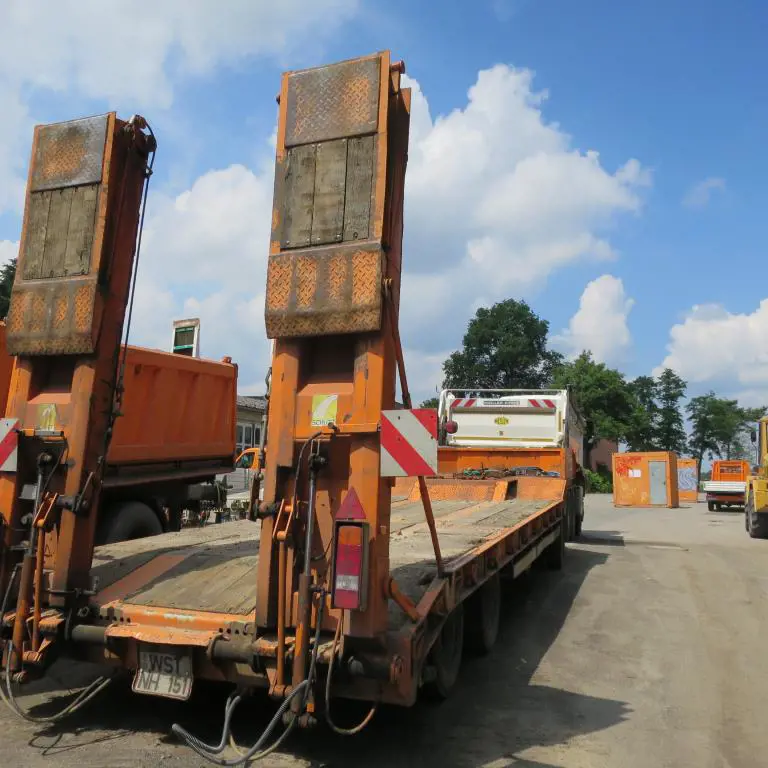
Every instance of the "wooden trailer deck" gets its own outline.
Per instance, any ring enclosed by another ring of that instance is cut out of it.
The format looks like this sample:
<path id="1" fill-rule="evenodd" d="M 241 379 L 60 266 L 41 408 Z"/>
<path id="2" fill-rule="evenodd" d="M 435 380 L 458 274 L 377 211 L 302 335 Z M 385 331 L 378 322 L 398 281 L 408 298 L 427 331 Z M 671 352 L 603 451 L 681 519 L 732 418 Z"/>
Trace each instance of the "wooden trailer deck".
<path id="1" fill-rule="evenodd" d="M 246 616 L 253 614 L 256 603 L 258 553 L 260 524 L 248 521 L 236 521 L 105 546 L 96 549 L 92 571 L 98 591 L 92 602 L 103 609 L 119 600 L 128 615 L 131 605 L 182 611 L 194 611 Z M 485 540 L 495 538 L 557 503 L 560 499 L 513 499 L 497 502 L 453 499 L 432 502 L 441 549 L 447 569 Z M 436 573 L 433 549 L 421 502 L 401 499 L 393 503 L 391 517 L 390 569 L 401 590 L 416 604 L 423 597 Z M 391 601 L 389 614 L 391 630 L 397 630 L 405 620 L 403 612 Z"/>

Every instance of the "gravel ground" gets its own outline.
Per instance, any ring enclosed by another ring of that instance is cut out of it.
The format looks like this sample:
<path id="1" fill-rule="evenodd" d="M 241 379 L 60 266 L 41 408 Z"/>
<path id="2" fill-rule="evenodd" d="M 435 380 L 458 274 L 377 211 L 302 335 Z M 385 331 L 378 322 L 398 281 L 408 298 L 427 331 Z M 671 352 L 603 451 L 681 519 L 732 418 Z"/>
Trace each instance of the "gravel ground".
<path id="1" fill-rule="evenodd" d="M 323 728 L 293 736 L 282 753 L 262 761 L 263 766 L 366 766 L 470 766 L 480 768 L 759 768 L 768 765 L 768 735 L 763 714 L 768 708 L 768 663 L 762 649 L 768 633 L 768 541 L 749 540 L 740 514 L 708 513 L 703 503 L 674 510 L 615 509 L 607 497 L 588 497 L 583 540 L 568 547 L 566 570 L 562 574 L 534 572 L 506 590 L 501 637 L 490 657 L 466 660 L 456 695 L 441 706 L 419 705 L 410 711 L 384 709 L 362 735 L 349 739 L 333 736 Z M 199 685 L 186 705 L 130 694 L 128 685 L 116 685 L 85 711 L 59 726 L 45 727 L 22 722 L 0 708 L 0 756 L 23 766 L 205 766 L 170 734 L 170 724 L 178 721 L 210 741 L 217 738 L 226 693 Z M 275 708 L 258 696 L 240 711 L 234 730 L 244 742 L 260 731 Z M 41 710 L 67 692 L 62 688 L 25 695 L 24 704 Z M 61 685 L 85 673 L 71 664 L 54 669 Z"/>

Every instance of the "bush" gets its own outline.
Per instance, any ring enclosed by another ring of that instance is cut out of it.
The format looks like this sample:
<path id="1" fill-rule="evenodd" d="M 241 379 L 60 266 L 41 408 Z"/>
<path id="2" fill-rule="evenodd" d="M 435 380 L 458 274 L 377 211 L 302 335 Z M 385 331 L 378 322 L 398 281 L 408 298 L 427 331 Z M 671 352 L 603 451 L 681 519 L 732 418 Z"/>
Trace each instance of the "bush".
<path id="1" fill-rule="evenodd" d="M 592 471 L 588 469 L 584 469 L 584 473 L 586 478 L 586 493 L 612 493 L 612 481 L 611 477 L 604 474 Z"/>

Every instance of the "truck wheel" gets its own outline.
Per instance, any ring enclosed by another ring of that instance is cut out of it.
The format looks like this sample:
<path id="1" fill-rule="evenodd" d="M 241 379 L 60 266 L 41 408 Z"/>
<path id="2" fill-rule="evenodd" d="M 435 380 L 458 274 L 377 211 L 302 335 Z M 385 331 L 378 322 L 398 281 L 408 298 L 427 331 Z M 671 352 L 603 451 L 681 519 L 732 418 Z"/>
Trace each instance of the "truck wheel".
<path id="1" fill-rule="evenodd" d="M 584 513 L 584 501 L 583 490 L 580 486 L 576 486 L 574 490 L 575 497 L 574 512 L 574 538 L 578 538 L 581 536 Z"/>
<path id="2" fill-rule="evenodd" d="M 751 538 L 756 538 L 763 539 L 768 538 L 768 515 L 756 513 L 754 509 L 754 501 L 751 492 L 745 505 L 745 513 L 747 524 L 747 529 Z"/>
<path id="3" fill-rule="evenodd" d="M 708 502 L 708 511 L 711 512 L 715 511 L 715 506 L 714 502 Z"/>
<path id="4" fill-rule="evenodd" d="M 565 557 L 565 543 L 568 527 L 567 515 L 561 521 L 560 535 L 557 540 L 548 546 L 544 556 L 547 566 L 552 570 L 562 570 Z"/>
<path id="5" fill-rule="evenodd" d="M 463 648 L 464 626 L 463 604 L 459 604 L 451 612 L 445 622 L 438 638 L 430 651 L 427 662 L 429 674 L 422 687 L 422 691 L 427 698 L 437 702 L 447 699 L 456 684 L 461 664 Z"/>
<path id="6" fill-rule="evenodd" d="M 136 501 L 129 501 L 115 504 L 108 507 L 98 526 L 96 538 L 97 545 L 114 543 L 162 534 L 163 530 L 160 521 L 154 511 L 146 504 Z"/>
<path id="7" fill-rule="evenodd" d="M 487 655 L 496 643 L 499 629 L 501 608 L 501 586 L 499 574 L 496 573 L 479 589 L 470 597 L 466 604 L 466 613 L 464 642 L 467 649 L 475 655 Z"/>

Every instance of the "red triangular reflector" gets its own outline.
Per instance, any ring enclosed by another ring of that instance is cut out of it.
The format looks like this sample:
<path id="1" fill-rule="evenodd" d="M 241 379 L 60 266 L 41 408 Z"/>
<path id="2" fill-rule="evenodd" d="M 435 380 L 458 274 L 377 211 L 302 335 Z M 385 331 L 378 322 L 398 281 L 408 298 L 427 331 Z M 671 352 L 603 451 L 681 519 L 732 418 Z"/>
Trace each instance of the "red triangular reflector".
<path id="1" fill-rule="evenodd" d="M 354 488 L 350 488 L 343 500 L 335 515 L 335 519 L 354 520 L 366 520 L 366 518 L 362 505 Z"/>

